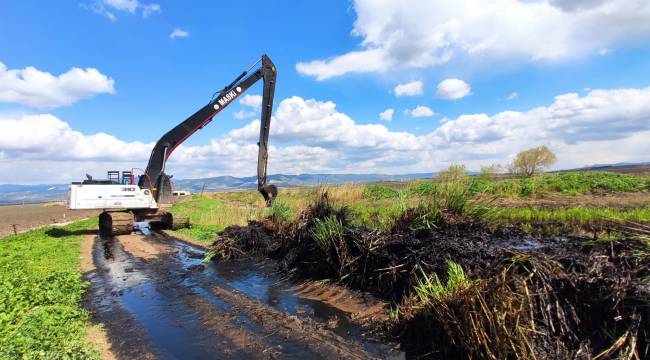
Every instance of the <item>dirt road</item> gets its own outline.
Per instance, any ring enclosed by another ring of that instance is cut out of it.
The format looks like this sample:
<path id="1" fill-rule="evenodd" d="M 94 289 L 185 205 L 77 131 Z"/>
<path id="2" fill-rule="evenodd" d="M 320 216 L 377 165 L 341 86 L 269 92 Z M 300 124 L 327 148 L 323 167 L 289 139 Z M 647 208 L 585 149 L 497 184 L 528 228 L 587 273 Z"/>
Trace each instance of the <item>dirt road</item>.
<path id="1" fill-rule="evenodd" d="M 110 350 L 117 358 L 126 359 L 279 358 L 339 358 L 354 359 L 377 358 L 400 358 L 404 355 L 391 349 L 392 346 L 370 337 L 352 319 L 360 313 L 359 301 L 346 293 L 339 294 L 339 301 L 350 307 L 349 311 L 342 311 L 324 302 L 298 296 L 299 291 L 305 292 L 305 286 L 299 286 L 279 277 L 274 263 L 264 260 L 246 260 L 203 264 L 204 249 L 158 234 L 150 236 L 130 235 L 108 239 L 94 238 L 92 247 L 87 246 L 87 252 L 92 251 L 92 258 L 95 268 L 85 274 L 91 283 L 86 300 L 86 307 L 92 312 L 95 321 L 104 323 L 111 344 Z"/>

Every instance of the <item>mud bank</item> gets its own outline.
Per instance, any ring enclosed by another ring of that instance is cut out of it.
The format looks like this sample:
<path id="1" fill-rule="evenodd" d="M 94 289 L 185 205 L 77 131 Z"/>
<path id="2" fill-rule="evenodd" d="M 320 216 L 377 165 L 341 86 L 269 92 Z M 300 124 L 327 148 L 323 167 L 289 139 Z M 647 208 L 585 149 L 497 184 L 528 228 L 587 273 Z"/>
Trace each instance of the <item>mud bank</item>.
<path id="1" fill-rule="evenodd" d="M 261 358 L 400 358 L 401 353 L 391 350 L 394 345 L 383 343 L 350 320 L 350 314 L 339 310 L 321 301 L 305 299 L 298 296 L 295 284 L 277 275 L 277 264 L 269 260 L 251 258 L 243 260 L 203 263 L 204 250 L 169 237 L 154 234 L 149 237 L 141 235 L 120 236 L 108 239 L 95 238 L 92 251 L 95 268 L 86 274 L 91 284 L 86 300 L 86 306 L 93 313 L 94 321 L 104 323 L 111 345 L 111 351 L 120 359 L 234 358 L 238 359 Z"/>
<path id="2" fill-rule="evenodd" d="M 232 258 L 263 254 L 279 261 L 284 271 L 299 278 L 317 280 L 327 279 L 347 287 L 370 293 L 392 303 L 392 320 L 375 320 L 377 327 L 386 326 L 398 338 L 409 356 L 433 358 L 514 358 L 518 359 L 627 358 L 646 358 L 650 356 L 650 317 L 648 303 L 650 296 L 650 259 L 647 239 L 633 239 L 598 241 L 579 237 L 531 236 L 516 227 L 490 228 L 474 218 L 439 207 L 421 207 L 404 211 L 389 230 L 381 231 L 350 225 L 348 208 L 331 203 L 325 195 L 290 223 L 279 222 L 271 218 L 225 229 L 210 249 L 216 258 Z"/>

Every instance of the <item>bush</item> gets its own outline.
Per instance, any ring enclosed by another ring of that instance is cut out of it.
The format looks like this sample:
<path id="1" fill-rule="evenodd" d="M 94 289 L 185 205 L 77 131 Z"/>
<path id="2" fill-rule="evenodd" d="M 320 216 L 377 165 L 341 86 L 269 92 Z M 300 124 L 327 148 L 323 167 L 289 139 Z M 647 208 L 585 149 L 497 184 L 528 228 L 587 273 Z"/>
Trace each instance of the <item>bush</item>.
<path id="1" fill-rule="evenodd" d="M 374 201 L 383 199 L 394 198 L 399 197 L 399 193 L 397 190 L 381 185 L 368 185 L 363 189 L 362 197 L 368 200 Z"/>
<path id="2" fill-rule="evenodd" d="M 467 178 L 468 172 L 465 165 L 451 165 L 446 169 L 438 172 L 437 177 L 439 180 L 444 182 L 449 181 L 458 181 Z"/>

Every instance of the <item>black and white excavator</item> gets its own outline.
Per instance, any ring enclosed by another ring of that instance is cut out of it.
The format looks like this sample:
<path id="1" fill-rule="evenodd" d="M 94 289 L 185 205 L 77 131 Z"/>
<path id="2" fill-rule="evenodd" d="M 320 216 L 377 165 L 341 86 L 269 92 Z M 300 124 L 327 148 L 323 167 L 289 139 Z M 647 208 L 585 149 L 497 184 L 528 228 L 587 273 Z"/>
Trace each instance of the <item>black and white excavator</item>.
<path id="1" fill-rule="evenodd" d="M 195 113 L 162 136 L 153 148 L 147 167 L 136 182 L 133 169 L 126 171 L 109 171 L 107 180 L 95 180 L 89 174 L 83 182 L 73 182 L 70 187 L 68 203 L 69 209 L 99 209 L 103 210 L 99 217 L 99 228 L 101 236 L 108 236 L 131 233 L 136 222 L 144 222 L 160 228 L 175 229 L 188 226 L 190 222 L 185 218 L 175 218 L 168 210 L 172 203 L 172 176 L 165 173 L 165 164 L 175 149 L 193 134 L 211 122 L 213 118 L 259 80 L 263 79 L 263 94 L 257 170 L 258 189 L 264 198 L 267 206 L 271 205 L 277 194 L 276 186 L 266 183 L 268 152 L 268 142 L 276 78 L 276 67 L 267 55 L 263 55 L 260 59 L 239 75 L 235 80 L 213 95 L 209 102 Z"/>

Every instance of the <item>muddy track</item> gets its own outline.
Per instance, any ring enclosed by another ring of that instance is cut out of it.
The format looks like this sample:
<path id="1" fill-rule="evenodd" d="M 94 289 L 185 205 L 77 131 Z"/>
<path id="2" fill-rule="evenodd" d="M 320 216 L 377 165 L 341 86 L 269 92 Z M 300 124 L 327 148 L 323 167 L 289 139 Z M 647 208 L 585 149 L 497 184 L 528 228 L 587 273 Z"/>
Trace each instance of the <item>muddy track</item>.
<path id="1" fill-rule="evenodd" d="M 391 352 L 390 346 L 365 335 L 362 328 L 353 324 L 350 312 L 340 311 L 325 302 L 298 296 L 298 290 L 306 290 L 279 277 L 273 264 L 263 260 L 246 260 L 207 264 L 202 263 L 203 249 L 159 234 L 153 236 L 131 235 L 107 239 L 95 238 L 92 250 L 95 269 L 86 273 L 91 285 L 86 300 L 86 306 L 92 313 L 95 321 L 104 324 L 110 340 L 112 352 L 120 359 L 247 358 L 339 358 L 354 359 L 400 357 L 399 353 Z M 376 305 L 371 313 L 375 314 L 382 309 Z M 346 293 L 345 298 L 354 297 Z"/>

